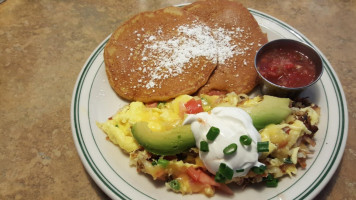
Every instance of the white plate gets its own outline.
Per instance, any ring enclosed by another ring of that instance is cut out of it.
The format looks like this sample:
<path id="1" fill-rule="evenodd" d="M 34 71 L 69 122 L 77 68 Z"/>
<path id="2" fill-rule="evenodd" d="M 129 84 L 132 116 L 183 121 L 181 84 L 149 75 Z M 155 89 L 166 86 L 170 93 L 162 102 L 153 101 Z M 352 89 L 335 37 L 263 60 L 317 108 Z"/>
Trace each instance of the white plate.
<path id="1" fill-rule="evenodd" d="M 127 104 L 114 93 L 107 80 L 103 58 L 103 50 L 109 36 L 99 45 L 89 58 L 80 73 L 73 92 L 71 112 L 72 131 L 77 150 L 86 169 L 90 175 L 104 192 L 113 199 L 192 199 L 196 200 L 208 198 L 201 194 L 187 195 L 183 196 L 167 190 L 162 182 L 152 181 L 151 177 L 137 173 L 135 168 L 129 166 L 129 159 L 127 155 L 106 139 L 106 135 L 96 126 L 96 122 L 104 122 L 110 116 L 116 113 L 118 109 Z M 314 148 L 314 152 L 307 161 L 307 169 L 298 171 L 297 175 L 293 178 L 285 177 L 281 179 L 277 188 L 268 188 L 261 185 L 249 186 L 244 189 L 236 187 L 234 196 L 226 196 L 218 193 L 213 199 L 310 199 L 317 195 L 330 179 L 338 166 L 344 151 L 347 135 L 348 121 L 346 100 L 340 83 L 335 72 L 323 54 L 304 36 L 295 29 L 279 20 L 255 10 L 250 10 L 270 40 L 282 38 L 289 38 L 304 42 L 312 46 L 320 53 L 325 69 L 320 81 L 301 95 L 307 96 L 321 107 L 321 115 L 319 129 L 315 136 L 317 144 Z"/>

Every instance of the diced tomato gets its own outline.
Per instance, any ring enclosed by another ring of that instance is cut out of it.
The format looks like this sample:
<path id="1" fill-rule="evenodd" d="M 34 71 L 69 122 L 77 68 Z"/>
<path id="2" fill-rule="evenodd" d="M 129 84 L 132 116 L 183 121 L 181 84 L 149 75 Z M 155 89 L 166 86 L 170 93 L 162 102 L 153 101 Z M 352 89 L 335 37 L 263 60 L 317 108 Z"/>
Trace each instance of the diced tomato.
<path id="1" fill-rule="evenodd" d="M 188 169 L 187 167 L 187 174 L 195 181 L 197 181 L 201 183 L 208 184 L 214 186 L 220 186 L 220 184 L 215 181 L 214 178 L 208 175 L 201 170 L 193 167 L 189 167 Z"/>
<path id="2" fill-rule="evenodd" d="M 147 102 L 146 107 L 150 108 L 154 108 L 157 107 L 158 103 L 159 102 L 151 102 L 153 103 L 148 103 Z"/>
<path id="3" fill-rule="evenodd" d="M 204 172 L 200 169 L 197 169 L 191 166 L 192 167 L 187 168 L 187 171 L 186 171 L 188 175 L 193 181 L 198 182 L 202 184 L 206 184 L 208 185 L 217 187 L 218 189 L 227 194 L 232 195 L 233 193 L 233 191 L 225 184 L 218 183 L 214 180 L 215 179 Z"/>
<path id="4" fill-rule="evenodd" d="M 200 174 L 201 171 L 194 168 L 194 167 L 190 167 L 186 169 L 188 170 L 186 171 L 190 178 L 191 178 L 195 181 L 198 181 Z"/>
<path id="5" fill-rule="evenodd" d="M 199 100 L 197 100 L 193 98 L 192 99 L 185 103 L 184 105 L 186 109 L 186 113 L 189 114 L 195 114 L 201 112 L 203 112 L 204 111 L 202 106 L 202 102 L 199 98 Z"/>
<path id="6" fill-rule="evenodd" d="M 199 182 L 204 183 L 215 186 L 219 187 L 221 185 L 215 181 L 214 178 L 201 171 L 199 178 Z"/>
<path id="7" fill-rule="evenodd" d="M 232 190 L 225 184 L 220 184 L 220 187 L 219 185 L 218 189 L 227 194 L 232 195 L 234 194 Z"/>
<path id="8" fill-rule="evenodd" d="M 293 69 L 294 68 L 294 64 L 292 63 L 288 63 L 284 65 L 284 68 L 288 70 L 289 69 Z"/>

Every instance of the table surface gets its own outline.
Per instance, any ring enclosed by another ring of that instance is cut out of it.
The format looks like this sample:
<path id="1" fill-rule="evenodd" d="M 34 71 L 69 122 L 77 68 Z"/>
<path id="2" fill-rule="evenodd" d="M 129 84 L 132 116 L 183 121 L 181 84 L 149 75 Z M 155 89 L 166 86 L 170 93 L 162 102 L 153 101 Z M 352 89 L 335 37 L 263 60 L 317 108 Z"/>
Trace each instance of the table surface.
<path id="1" fill-rule="evenodd" d="M 179 0 L 112 0 L 106 1 L 88 0 L 66 1 L 29 1 L 9 0 L 0 4 L 0 199 L 108 199 L 86 172 L 77 153 L 72 137 L 70 118 L 70 107 L 73 89 L 77 77 L 84 63 L 96 46 L 129 17 L 141 11 L 152 10 L 189 1 Z M 241 0 L 246 7 L 258 10 L 273 16 L 293 26 L 312 41 L 325 55 L 337 73 L 342 84 L 348 102 L 349 126 L 348 138 L 342 161 L 331 180 L 317 197 L 317 199 L 356 199 L 356 144 L 351 141 L 356 141 L 356 103 L 351 99 L 356 98 L 356 22 L 356 0 L 307 0 L 277 1 Z"/>

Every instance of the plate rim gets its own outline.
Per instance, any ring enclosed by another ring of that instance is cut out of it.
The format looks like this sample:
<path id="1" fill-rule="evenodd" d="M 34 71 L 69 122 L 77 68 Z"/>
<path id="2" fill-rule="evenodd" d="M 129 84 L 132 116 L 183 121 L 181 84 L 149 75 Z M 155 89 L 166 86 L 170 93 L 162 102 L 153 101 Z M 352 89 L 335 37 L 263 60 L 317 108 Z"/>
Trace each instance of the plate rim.
<path id="1" fill-rule="evenodd" d="M 286 23 L 265 13 L 252 9 L 248 10 L 255 16 L 256 15 L 268 20 L 279 25 L 286 29 L 301 40 L 315 48 L 321 56 L 323 63 L 327 64 L 326 70 L 334 87 L 339 108 L 339 124 L 338 131 L 342 134 L 337 134 L 341 137 L 337 145 L 336 155 L 333 153 L 331 164 L 324 165 L 328 168 L 325 173 L 320 173 L 318 178 L 323 175 L 319 180 L 317 179 L 312 182 L 318 181 L 311 189 L 305 190 L 295 198 L 315 197 L 325 186 L 329 182 L 331 177 L 335 172 L 339 165 L 345 148 L 348 131 L 348 115 L 344 113 L 347 112 L 347 107 L 345 95 L 343 91 L 342 86 L 333 68 L 321 51 L 306 37 L 294 28 Z M 81 150 L 85 149 L 82 145 L 82 135 L 78 133 L 78 127 L 80 130 L 80 124 L 79 119 L 75 117 L 79 115 L 78 112 L 76 103 L 79 102 L 78 95 L 80 96 L 80 92 L 83 86 L 84 80 L 93 63 L 102 52 L 105 45 L 110 37 L 110 35 L 101 42 L 91 54 L 84 65 L 78 76 L 75 86 L 73 90 L 71 106 L 71 124 L 73 137 L 77 151 L 87 171 L 101 189 L 108 195 L 113 198 L 130 199 L 122 192 L 116 188 L 118 192 L 114 191 L 110 188 L 114 187 L 111 183 L 106 180 L 103 180 L 104 175 L 99 175 L 97 171 L 93 167 L 93 163 L 89 161 L 88 155 Z M 277 197 L 275 196 L 271 198 Z"/>

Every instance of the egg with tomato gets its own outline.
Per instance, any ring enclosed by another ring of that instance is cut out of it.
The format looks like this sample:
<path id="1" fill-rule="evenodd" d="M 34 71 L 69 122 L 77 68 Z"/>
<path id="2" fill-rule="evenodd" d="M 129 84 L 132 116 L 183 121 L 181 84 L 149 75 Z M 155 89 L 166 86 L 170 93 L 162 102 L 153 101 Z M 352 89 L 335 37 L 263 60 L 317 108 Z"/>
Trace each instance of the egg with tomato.
<path id="1" fill-rule="evenodd" d="M 182 95 L 170 101 L 164 102 L 157 102 L 146 104 L 139 102 L 132 102 L 124 107 L 116 114 L 103 123 L 97 123 L 98 127 L 102 129 L 107 135 L 108 139 L 128 153 L 133 152 L 141 147 L 133 137 L 131 131 L 131 127 L 138 122 L 147 122 L 149 128 L 153 131 L 162 131 L 169 130 L 177 126 L 181 125 L 185 114 L 193 114 L 204 111 L 202 101 L 199 97 L 194 97 L 187 95 Z"/>
<path id="2" fill-rule="evenodd" d="M 151 175 L 154 180 L 165 181 L 167 188 L 175 192 L 183 194 L 202 193 L 208 196 L 214 196 L 215 188 L 228 194 L 233 194 L 226 184 L 233 183 L 240 185 L 260 182 L 270 173 L 275 179 L 287 175 L 292 176 L 297 173 L 297 166 L 306 167 L 306 160 L 310 152 L 309 145 L 314 146 L 313 136 L 316 131 L 320 113 L 319 109 L 315 104 L 305 105 L 301 102 L 291 103 L 292 111 L 282 122 L 268 125 L 259 131 L 262 142 L 268 142 L 269 146 L 268 151 L 262 153 L 258 160 L 266 165 L 266 169 L 262 174 L 250 170 L 246 176 L 233 178 L 226 183 L 216 182 L 214 174 L 210 173 L 199 155 L 200 149 L 195 145 L 173 154 L 162 154 L 156 153 L 143 145 L 135 134 L 134 127 L 144 121 L 148 128 L 143 130 L 143 134 L 149 143 L 159 138 L 160 148 L 165 149 L 161 144 L 172 144 L 185 143 L 181 132 L 174 137 L 180 139 L 176 141 L 168 140 L 162 133 L 166 134 L 173 129 L 180 128 L 187 115 L 203 112 L 211 113 L 212 109 L 216 107 L 239 107 L 247 110 L 258 105 L 263 101 L 267 102 L 267 97 L 258 96 L 250 99 L 246 94 L 229 93 L 225 95 L 205 95 L 195 96 L 183 95 L 166 102 L 156 102 L 150 103 L 132 102 L 124 107 L 117 113 L 105 122 L 96 124 L 107 134 L 108 139 L 130 155 L 130 165 L 136 167 L 138 172 Z M 160 136 L 152 132 L 160 132 Z M 152 147 L 151 143 L 148 147 Z"/>

